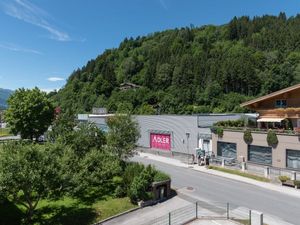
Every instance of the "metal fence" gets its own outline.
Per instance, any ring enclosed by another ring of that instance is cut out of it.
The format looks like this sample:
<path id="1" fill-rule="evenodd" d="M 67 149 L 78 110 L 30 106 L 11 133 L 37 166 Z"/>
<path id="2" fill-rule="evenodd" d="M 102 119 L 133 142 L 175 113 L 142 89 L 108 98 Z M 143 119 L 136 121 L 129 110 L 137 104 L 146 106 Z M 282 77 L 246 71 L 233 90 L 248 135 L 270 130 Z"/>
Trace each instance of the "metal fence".
<path id="1" fill-rule="evenodd" d="M 145 223 L 142 225 L 178 225 L 185 224 L 197 219 L 204 219 L 208 220 L 213 219 L 225 219 L 239 221 L 249 221 L 250 217 L 250 210 L 245 208 L 236 206 L 232 204 L 227 203 L 215 202 L 201 202 L 199 201 L 194 204 L 189 205 L 170 212 L 167 214 Z"/>
<path id="2" fill-rule="evenodd" d="M 295 171 L 296 174 L 296 179 L 300 179 L 300 172 L 299 170 L 295 170 L 283 168 L 279 168 L 271 166 L 265 165 L 255 164 L 250 162 L 246 162 L 246 167 L 245 171 L 252 174 L 260 176 L 265 176 L 272 180 L 277 180 L 278 176 L 288 176 L 288 177 L 292 176 Z M 242 168 L 242 164 L 235 159 L 224 159 L 224 166 L 225 168 L 241 170 Z M 216 165 L 221 166 L 222 164 L 222 157 L 218 157 L 211 159 L 210 162 L 212 165 Z M 268 171 L 267 176 L 266 173 L 266 168 Z"/>
<path id="3" fill-rule="evenodd" d="M 268 167 L 269 173 L 268 178 L 272 179 L 273 181 L 277 181 L 278 176 L 291 176 L 294 171 L 294 170 L 285 168 L 278 168 L 270 166 L 263 165 L 251 163 L 252 162 L 246 162 L 246 172 L 256 175 L 261 176 L 265 176 L 265 171 L 266 167 Z M 140 148 L 137 150 L 144 152 L 154 154 L 179 160 L 184 163 L 191 164 L 197 163 L 197 159 L 190 154 L 181 153 L 177 152 L 166 152 L 151 150 L 144 148 Z M 222 161 L 224 158 L 224 167 L 226 168 L 240 170 L 242 169 L 241 161 L 240 163 L 237 159 L 231 158 L 226 158 L 215 156 L 217 157 L 210 158 L 210 164 L 220 166 L 222 166 Z M 299 170 L 295 170 L 295 171 L 296 175 L 296 179 L 300 179 L 300 172 Z"/>

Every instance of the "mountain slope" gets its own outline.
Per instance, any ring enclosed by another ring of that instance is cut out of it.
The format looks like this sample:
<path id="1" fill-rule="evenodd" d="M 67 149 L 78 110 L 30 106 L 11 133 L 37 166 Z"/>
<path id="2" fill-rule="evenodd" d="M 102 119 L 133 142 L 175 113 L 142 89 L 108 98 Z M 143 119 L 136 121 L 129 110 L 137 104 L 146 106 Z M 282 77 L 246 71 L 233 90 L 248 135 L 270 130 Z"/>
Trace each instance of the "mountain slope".
<path id="1" fill-rule="evenodd" d="M 7 102 L 6 102 L 8 98 L 12 93 L 13 91 L 6 89 L 4 89 L 0 88 L 0 109 L 5 109 L 7 106 Z"/>
<path id="2" fill-rule="evenodd" d="M 227 24 L 220 26 L 189 27 L 159 32 L 143 37 L 125 39 L 118 48 L 107 50 L 95 59 L 91 60 L 83 67 L 73 72 L 65 85 L 53 98 L 63 109 L 70 109 L 75 112 L 89 112 L 93 106 L 105 107 L 112 112 L 118 111 L 120 112 L 129 111 L 140 114 L 165 113 L 173 113 L 180 114 L 208 112 L 240 112 L 244 110 L 239 107 L 240 103 L 256 96 L 262 95 L 291 85 L 300 82 L 300 15 L 293 17 L 287 18 L 283 12 L 278 16 L 246 17 L 234 18 Z M 126 90 L 120 90 L 120 85 L 125 82 L 131 82 L 142 87 Z"/>

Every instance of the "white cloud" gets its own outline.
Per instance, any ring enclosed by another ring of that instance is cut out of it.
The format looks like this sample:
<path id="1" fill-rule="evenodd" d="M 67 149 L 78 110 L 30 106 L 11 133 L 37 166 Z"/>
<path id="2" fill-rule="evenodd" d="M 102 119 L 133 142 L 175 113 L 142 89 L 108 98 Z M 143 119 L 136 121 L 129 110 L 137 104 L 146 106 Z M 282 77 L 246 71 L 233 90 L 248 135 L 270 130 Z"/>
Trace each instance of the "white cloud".
<path id="1" fill-rule="evenodd" d="M 18 52 L 31 53 L 41 55 L 43 54 L 39 51 L 33 49 L 25 48 L 21 47 L 11 43 L 0 43 L 0 48 L 6 49 L 12 51 Z"/>
<path id="2" fill-rule="evenodd" d="M 66 79 L 59 77 L 51 77 L 47 78 L 48 81 L 55 82 L 59 81 L 63 81 Z"/>
<path id="3" fill-rule="evenodd" d="M 26 0 L 13 0 L 15 1 L 10 1 L 2 4 L 4 12 L 8 15 L 15 18 L 31 24 L 41 28 L 49 32 L 50 34 L 50 38 L 60 41 L 70 41 L 71 39 L 69 35 L 67 33 L 56 28 L 51 24 L 50 25 L 49 21 L 52 17 L 46 12 L 40 8 Z"/>

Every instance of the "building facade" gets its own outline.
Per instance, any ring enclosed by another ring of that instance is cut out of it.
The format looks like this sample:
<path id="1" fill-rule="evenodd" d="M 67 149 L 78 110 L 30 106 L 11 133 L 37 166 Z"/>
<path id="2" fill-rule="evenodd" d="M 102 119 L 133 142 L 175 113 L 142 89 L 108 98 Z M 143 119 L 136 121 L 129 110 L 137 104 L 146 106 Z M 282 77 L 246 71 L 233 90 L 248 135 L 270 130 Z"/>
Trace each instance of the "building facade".
<path id="1" fill-rule="evenodd" d="M 140 131 L 140 137 L 137 143 L 138 147 L 144 148 L 151 152 L 172 153 L 196 155 L 196 149 L 203 149 L 210 155 L 212 151 L 212 135 L 210 127 L 216 122 L 226 120 L 236 120 L 242 118 L 243 114 L 204 114 L 202 115 L 134 115 L 133 119 L 137 121 Z M 106 122 L 107 118 L 114 115 L 112 114 L 78 114 L 78 121 L 85 122 L 87 121 L 95 123 L 98 127 L 104 131 L 108 130 Z"/>
<path id="2" fill-rule="evenodd" d="M 259 116 L 257 119 L 256 127 L 245 127 L 242 129 L 237 129 L 233 127 L 223 127 L 223 135 L 213 134 L 212 137 L 212 149 L 217 156 L 225 158 L 233 158 L 239 161 L 245 161 L 256 164 L 296 170 L 300 170 L 300 138 L 299 134 L 300 126 L 300 84 L 296 85 L 241 104 L 242 106 L 258 112 Z M 267 139 L 267 134 L 271 129 L 276 135 L 278 142 L 277 144 L 270 144 Z M 251 143 L 244 141 L 244 134 L 245 130 L 251 131 L 252 139 Z"/>

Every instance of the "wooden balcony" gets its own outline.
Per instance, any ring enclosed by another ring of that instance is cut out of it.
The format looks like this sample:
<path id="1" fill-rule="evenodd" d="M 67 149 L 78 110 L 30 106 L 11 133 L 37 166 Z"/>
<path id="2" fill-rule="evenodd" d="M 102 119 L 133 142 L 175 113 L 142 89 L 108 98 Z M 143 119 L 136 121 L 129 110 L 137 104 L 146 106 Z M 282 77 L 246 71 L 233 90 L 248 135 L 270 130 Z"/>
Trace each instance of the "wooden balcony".
<path id="1" fill-rule="evenodd" d="M 262 117 L 279 118 L 300 118 L 300 108 L 276 108 L 272 109 L 258 109 L 256 110 L 259 114 Z"/>

